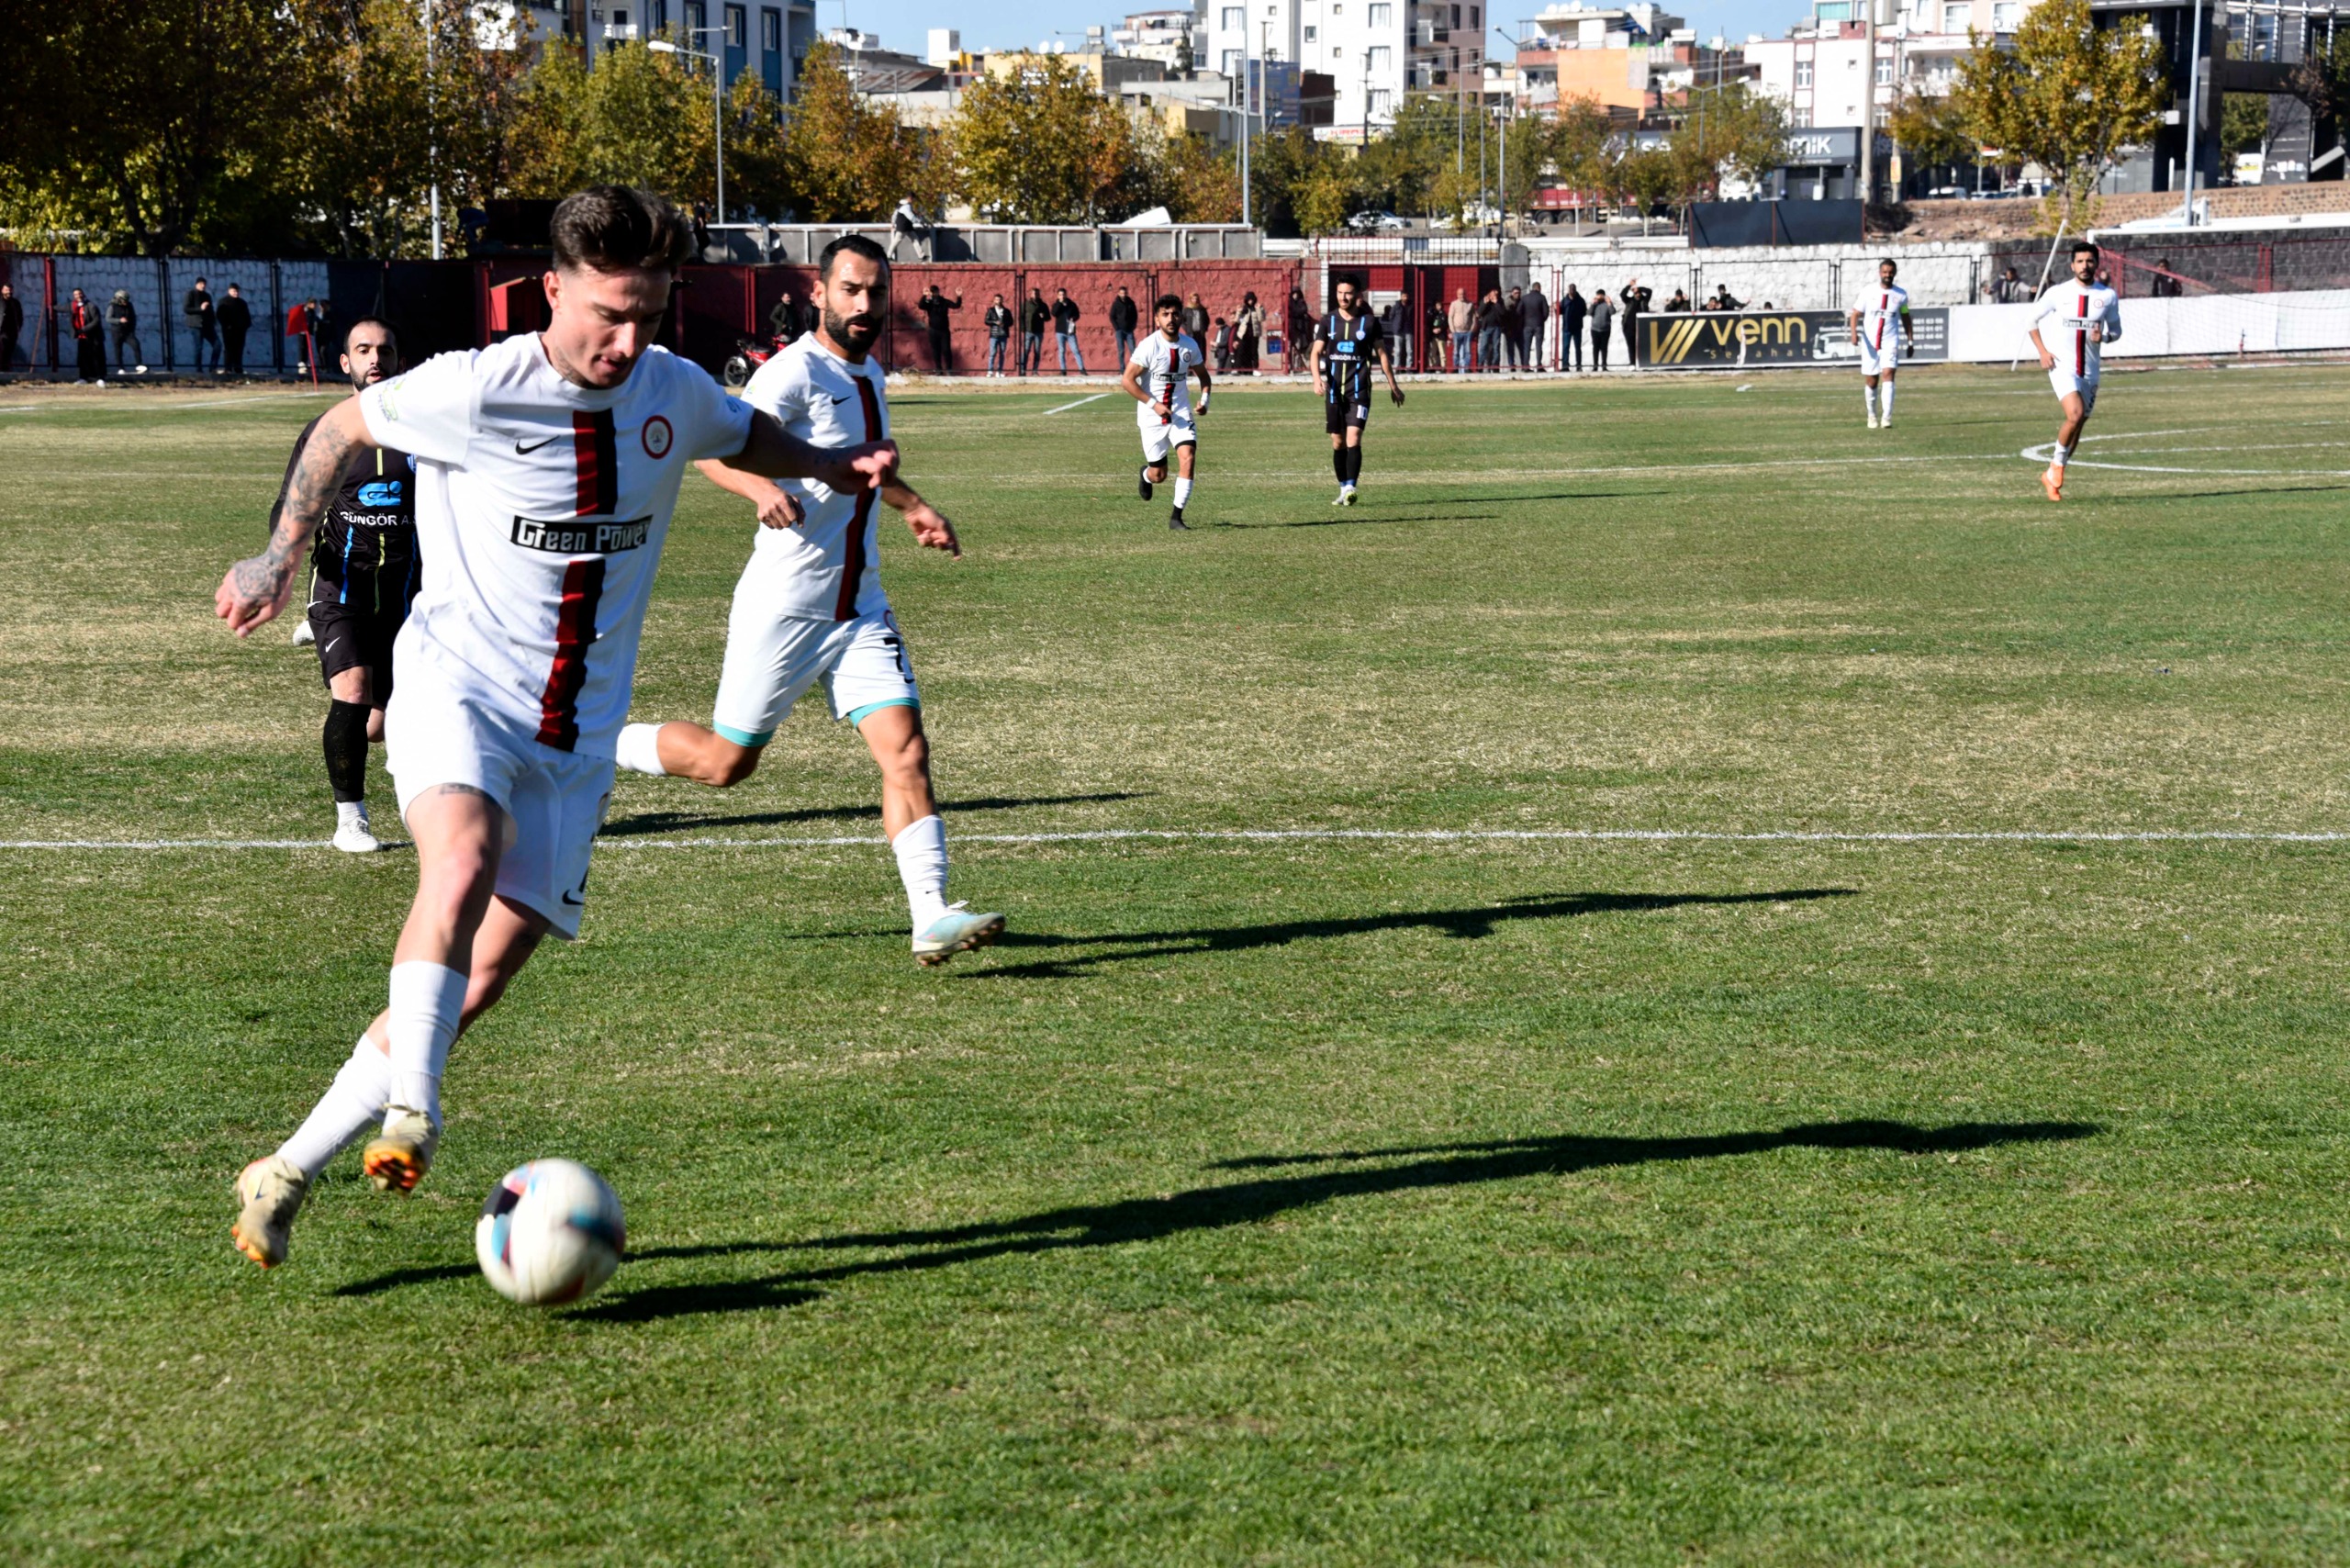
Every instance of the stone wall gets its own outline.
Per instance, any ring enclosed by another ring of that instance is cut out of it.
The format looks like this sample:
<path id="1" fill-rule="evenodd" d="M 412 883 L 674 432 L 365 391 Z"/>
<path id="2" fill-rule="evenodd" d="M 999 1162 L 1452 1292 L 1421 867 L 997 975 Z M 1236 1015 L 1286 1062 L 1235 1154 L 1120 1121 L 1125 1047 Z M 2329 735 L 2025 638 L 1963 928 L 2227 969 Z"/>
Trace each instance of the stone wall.
<path id="1" fill-rule="evenodd" d="M 1586 297 L 1602 286 L 1614 297 L 1633 278 L 1652 290 L 1657 308 L 1682 287 L 1697 302 L 1722 286 L 1749 307 L 1802 309 L 1843 309 L 1876 281 L 1878 263 L 1889 254 L 1899 263 L 1898 279 L 1919 306 L 1957 305 L 1979 300 L 1990 248 L 1981 244 L 1903 245 L 1886 241 L 1835 246 L 1693 249 L 1679 241 L 1562 242 L 1528 241 L 1528 270 L 1555 298 L 1566 283 L 1575 283 Z"/>
<path id="2" fill-rule="evenodd" d="M 1991 201 L 1921 200 L 1904 204 L 1908 221 L 1901 235 L 1903 239 L 2022 241 L 2038 232 L 2045 243 L 2042 205 L 2035 199 Z M 2199 189 L 2197 201 L 2212 219 L 2350 213 L 2350 183 L 2337 182 Z M 2180 208 L 2182 192 L 2122 193 L 2099 199 L 2093 224 L 2099 229 L 2165 216 Z"/>
<path id="3" fill-rule="evenodd" d="M 0 255 L 0 280 L 11 283 L 25 309 L 26 324 L 18 350 L 37 369 L 73 369 L 74 354 L 67 312 L 72 290 L 79 286 L 102 313 L 118 289 L 129 291 L 137 314 L 140 353 L 151 374 L 194 373 L 196 341 L 181 320 L 181 299 L 198 276 L 204 277 L 217 301 L 231 283 L 238 284 L 252 308 L 254 322 L 246 342 L 245 365 L 250 374 L 265 375 L 292 370 L 298 364 L 298 350 L 280 336 L 286 309 L 310 297 L 327 298 L 329 268 L 324 261 L 277 261 L 190 257 L 151 258 L 10 252 Z"/>

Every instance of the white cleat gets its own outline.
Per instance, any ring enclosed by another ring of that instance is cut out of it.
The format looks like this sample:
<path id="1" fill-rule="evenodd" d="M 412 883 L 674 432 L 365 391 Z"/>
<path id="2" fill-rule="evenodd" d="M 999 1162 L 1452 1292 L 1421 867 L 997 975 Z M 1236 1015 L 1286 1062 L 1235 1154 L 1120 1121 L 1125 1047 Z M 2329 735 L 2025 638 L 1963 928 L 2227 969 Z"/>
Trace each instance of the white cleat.
<path id="1" fill-rule="evenodd" d="M 315 629 L 305 616 L 297 622 L 291 634 L 291 644 L 297 647 L 313 645 L 316 641 Z"/>
<path id="2" fill-rule="evenodd" d="M 1872 413 L 1867 416 L 1867 429 L 1875 430 L 1880 428 L 1880 419 L 1876 414 Z"/>
<path id="3" fill-rule="evenodd" d="M 1335 504 L 1341 507 L 1353 507 L 1357 500 L 1357 490 L 1355 486 L 1350 483 L 1342 487 Z"/>
<path id="4" fill-rule="evenodd" d="M 306 1195 L 308 1179 L 288 1160 L 273 1156 L 252 1161 L 241 1171 L 235 1184 L 241 1212 L 232 1227 L 232 1239 L 241 1254 L 265 1270 L 284 1262 L 288 1249 L 291 1225 Z"/>
<path id="5" fill-rule="evenodd" d="M 371 854 L 381 850 L 384 846 L 374 835 L 364 801 L 359 802 L 337 802 L 338 823 L 332 841 L 333 846 L 340 851 L 353 854 Z"/>
<path id="6" fill-rule="evenodd" d="M 947 962 L 955 954 L 992 945 L 1002 934 L 1007 924 L 1005 916 L 998 913 L 972 913 L 958 901 L 912 937 L 912 952 L 919 965 L 932 968 Z"/>

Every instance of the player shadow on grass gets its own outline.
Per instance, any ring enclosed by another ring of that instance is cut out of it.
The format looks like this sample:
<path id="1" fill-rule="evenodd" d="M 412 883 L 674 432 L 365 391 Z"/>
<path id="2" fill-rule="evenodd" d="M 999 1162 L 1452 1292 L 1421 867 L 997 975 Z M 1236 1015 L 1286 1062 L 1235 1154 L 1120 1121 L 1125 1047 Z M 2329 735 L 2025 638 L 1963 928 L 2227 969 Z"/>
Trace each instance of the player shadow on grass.
<path id="1" fill-rule="evenodd" d="M 629 1253 L 630 1263 L 827 1250 L 928 1249 L 905 1255 L 778 1272 L 744 1280 L 650 1286 L 610 1298 L 569 1315 L 583 1319 L 640 1323 L 683 1316 L 758 1310 L 800 1305 L 824 1294 L 815 1287 L 863 1276 L 938 1269 L 1005 1256 L 1125 1245 L 1254 1223 L 1348 1197 L 1382 1195 L 1651 1163 L 1720 1159 L 1799 1148 L 1953 1155 L 2003 1145 L 2068 1140 L 2096 1136 L 2098 1125 L 2069 1122 L 1961 1123 L 1932 1128 L 1873 1118 L 1724 1135 L 1617 1137 L 1568 1135 L 1355 1151 L 1245 1157 L 1213 1163 L 1210 1170 L 1236 1170 L 1403 1159 L 1405 1163 L 1279 1176 L 1194 1188 L 1166 1195 L 1055 1208 L 1008 1220 L 957 1226 L 851 1233 L 798 1241 L 750 1241 L 655 1248 Z M 338 1296 L 362 1295 L 466 1275 L 470 1263 L 402 1270 L 338 1288 Z"/>
<path id="2" fill-rule="evenodd" d="M 878 803 L 848 806 L 800 808 L 775 812 L 722 815 L 690 812 L 646 812 L 608 822 L 599 829 L 599 836 L 636 836 L 716 827 L 736 827 L 825 821 L 878 820 L 882 813 Z M 1085 803 L 1115 802 L 1147 798 L 1151 791 L 1114 791 L 1049 797 L 1016 798 L 993 797 L 940 802 L 946 812 L 984 812 Z"/>
<path id="3" fill-rule="evenodd" d="M 1355 936 L 1383 931 L 1425 928 L 1454 939 L 1472 940 L 1490 936 L 1500 923 L 1662 910 L 1685 906 L 1795 902 L 1859 896 L 1853 888 L 1805 888 L 1741 893 L 1590 893 L 1520 896 L 1486 908 L 1395 912 L 1369 915 L 1159 932 L 1075 936 L 1008 931 L 998 941 L 1004 948 L 1120 946 L 1122 950 L 1013 963 L 967 971 L 961 978 L 970 980 L 1070 978 L 1104 964 L 1280 946 L 1305 939 Z"/>

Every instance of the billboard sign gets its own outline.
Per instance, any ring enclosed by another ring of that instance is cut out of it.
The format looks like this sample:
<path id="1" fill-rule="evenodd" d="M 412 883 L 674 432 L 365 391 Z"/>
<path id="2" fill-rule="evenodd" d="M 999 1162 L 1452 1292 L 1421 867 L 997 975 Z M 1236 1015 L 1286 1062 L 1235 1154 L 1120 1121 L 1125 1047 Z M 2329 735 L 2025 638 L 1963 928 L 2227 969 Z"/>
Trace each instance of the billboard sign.
<path id="1" fill-rule="evenodd" d="M 1640 362 L 1655 368 L 1733 369 L 1774 366 L 1857 367 L 1861 345 L 1841 311 L 1744 311 L 1642 315 L 1639 323 Z M 1942 363 L 1949 358 L 1949 312 L 1945 308 L 1911 310 L 1912 348 L 1903 355 L 1903 363 Z"/>

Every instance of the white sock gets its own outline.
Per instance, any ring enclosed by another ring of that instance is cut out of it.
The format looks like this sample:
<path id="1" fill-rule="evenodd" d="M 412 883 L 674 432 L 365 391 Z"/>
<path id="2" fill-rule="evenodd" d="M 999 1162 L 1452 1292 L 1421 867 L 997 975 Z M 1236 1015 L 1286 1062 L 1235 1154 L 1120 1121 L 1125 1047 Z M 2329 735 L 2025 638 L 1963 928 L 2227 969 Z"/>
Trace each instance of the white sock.
<path id="1" fill-rule="evenodd" d="M 890 841 L 908 899 L 913 929 L 919 933 L 944 913 L 948 861 L 943 821 L 935 813 L 909 825 Z"/>
<path id="2" fill-rule="evenodd" d="M 1877 418 L 1879 402 L 1878 389 L 1864 383 L 1863 389 L 1867 413 L 1872 420 Z"/>
<path id="3" fill-rule="evenodd" d="M 1883 380 L 1881 389 L 1881 400 L 1884 419 L 1889 421 L 1894 411 L 1896 379 L 1888 374 Z"/>
<path id="4" fill-rule="evenodd" d="M 307 1177 L 315 1178 L 358 1134 L 382 1115 L 390 1098 L 392 1072 L 389 1058 L 364 1032 L 352 1054 L 305 1122 L 276 1151 L 278 1156 L 295 1164 Z"/>
<path id="5" fill-rule="evenodd" d="M 656 777 L 666 776 L 666 770 L 659 759 L 657 740 L 660 725 L 649 723 L 632 723 L 622 726 L 615 745 L 615 762 L 621 767 Z"/>
<path id="6" fill-rule="evenodd" d="M 448 1052 L 458 1027 L 467 987 L 466 974 L 430 960 L 397 963 L 391 969 L 387 1024 L 392 1075 L 392 1104 L 425 1113 L 437 1127 L 441 1124 L 439 1089 Z"/>
<path id="7" fill-rule="evenodd" d="M 1179 510 L 1187 504 L 1192 490 L 1192 481 L 1189 476 L 1177 477 L 1174 487 L 1173 505 Z"/>
<path id="8" fill-rule="evenodd" d="M 370 821 L 364 801 L 340 801 L 336 803 L 339 823 L 355 823 L 366 826 Z"/>
<path id="9" fill-rule="evenodd" d="M 2057 445 L 2054 450 L 2052 465 L 2060 469 L 2065 467 L 2072 449 L 2063 445 Z"/>

